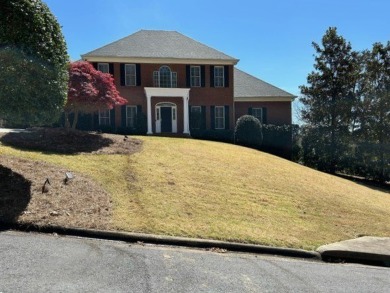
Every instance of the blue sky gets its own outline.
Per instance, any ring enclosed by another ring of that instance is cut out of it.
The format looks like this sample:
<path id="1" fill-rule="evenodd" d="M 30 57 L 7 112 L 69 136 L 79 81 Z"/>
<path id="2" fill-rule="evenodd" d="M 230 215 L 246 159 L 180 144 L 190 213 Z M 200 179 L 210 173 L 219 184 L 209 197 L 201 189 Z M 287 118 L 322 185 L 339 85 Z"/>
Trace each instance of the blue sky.
<path id="1" fill-rule="evenodd" d="M 313 69 L 314 60 L 312 42 L 320 43 L 321 39 L 328 27 L 333 26 L 338 27 L 338 33 L 351 43 L 354 50 L 370 49 L 374 42 L 387 42 L 390 38 L 390 0 L 276 0 L 264 1 L 260 0 L 222 1 L 200 0 L 194 1 L 172 0 L 161 1 L 153 0 L 44 0 L 60 23 L 68 46 L 68 52 L 72 60 L 77 60 L 81 55 L 142 29 L 174 30 L 225 53 L 240 60 L 236 67 L 299 97 L 299 86 L 306 83 L 306 77 Z M 295 113 L 299 107 L 295 101 L 294 106 Z M 296 121 L 297 115 L 294 113 L 292 118 Z"/>

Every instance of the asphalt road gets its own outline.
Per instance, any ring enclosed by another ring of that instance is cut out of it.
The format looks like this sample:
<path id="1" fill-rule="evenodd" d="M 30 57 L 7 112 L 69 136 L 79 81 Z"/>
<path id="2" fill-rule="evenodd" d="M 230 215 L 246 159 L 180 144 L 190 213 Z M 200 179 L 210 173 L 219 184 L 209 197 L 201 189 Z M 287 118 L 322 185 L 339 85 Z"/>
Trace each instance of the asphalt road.
<path id="1" fill-rule="evenodd" d="M 33 234 L 7 231 L 0 233 L 0 293 L 17 292 L 311 292 L 389 292 L 390 284 L 390 268 L 345 264 L 330 264 L 314 261 L 258 255 L 233 253 L 220 253 L 201 250 L 125 243 L 121 242 L 65 237 L 60 237 L 55 235 Z"/>

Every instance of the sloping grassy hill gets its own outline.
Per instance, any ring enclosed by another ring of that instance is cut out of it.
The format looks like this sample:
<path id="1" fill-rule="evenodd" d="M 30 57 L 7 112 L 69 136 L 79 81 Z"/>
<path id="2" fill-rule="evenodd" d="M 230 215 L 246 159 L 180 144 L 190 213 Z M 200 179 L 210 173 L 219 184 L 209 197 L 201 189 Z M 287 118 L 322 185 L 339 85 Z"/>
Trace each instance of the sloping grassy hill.
<path id="1" fill-rule="evenodd" d="M 106 189 L 111 195 L 113 203 L 113 228 L 121 230 L 193 237 L 209 238 L 311 249 L 323 244 L 364 235 L 390 236 L 390 193 L 363 186 L 340 178 L 325 174 L 255 150 L 227 144 L 187 139 L 152 137 L 139 137 L 143 142 L 142 152 L 130 155 L 48 155 L 35 152 L 20 151 L 8 147 L 0 146 L 0 153 L 37 160 L 42 160 L 82 172 L 92 177 Z"/>

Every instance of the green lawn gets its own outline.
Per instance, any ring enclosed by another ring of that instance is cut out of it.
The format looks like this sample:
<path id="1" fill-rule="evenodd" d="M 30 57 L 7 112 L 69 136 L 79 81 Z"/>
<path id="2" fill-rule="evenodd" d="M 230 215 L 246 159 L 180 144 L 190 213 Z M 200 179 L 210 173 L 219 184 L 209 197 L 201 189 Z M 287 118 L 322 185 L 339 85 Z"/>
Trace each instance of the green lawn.
<path id="1" fill-rule="evenodd" d="M 376 190 L 336 177 L 313 170 L 274 156 L 250 149 L 227 144 L 189 139 L 153 137 L 137 137 L 143 141 L 143 151 L 132 155 L 77 155 L 71 156 L 42 154 L 38 152 L 20 151 L 10 147 L 0 146 L 0 153 L 36 160 L 42 160 L 90 175 L 111 194 L 114 206 L 113 221 L 113 228 L 119 230 L 235 241 L 309 249 L 313 249 L 322 244 L 357 237 L 361 235 L 390 236 L 390 193 Z"/>

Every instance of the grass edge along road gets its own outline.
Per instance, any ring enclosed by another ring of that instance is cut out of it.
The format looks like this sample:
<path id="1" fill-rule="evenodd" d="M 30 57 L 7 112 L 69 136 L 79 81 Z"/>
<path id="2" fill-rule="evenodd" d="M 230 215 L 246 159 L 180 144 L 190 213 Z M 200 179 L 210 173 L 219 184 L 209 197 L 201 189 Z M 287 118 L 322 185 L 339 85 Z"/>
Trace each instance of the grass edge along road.
<path id="1" fill-rule="evenodd" d="M 143 148 L 140 152 L 130 155 L 56 155 L 37 152 L 16 150 L 10 147 L 0 146 L 0 154 L 16 156 L 63 166 L 91 177 L 111 195 L 113 203 L 112 228 L 117 230 L 214 239 L 307 249 L 313 249 L 323 244 L 357 237 L 361 235 L 390 236 L 390 194 L 343 179 L 316 171 L 277 157 L 254 150 L 228 144 L 200 140 L 158 137 L 137 137 L 143 141 Z"/>

